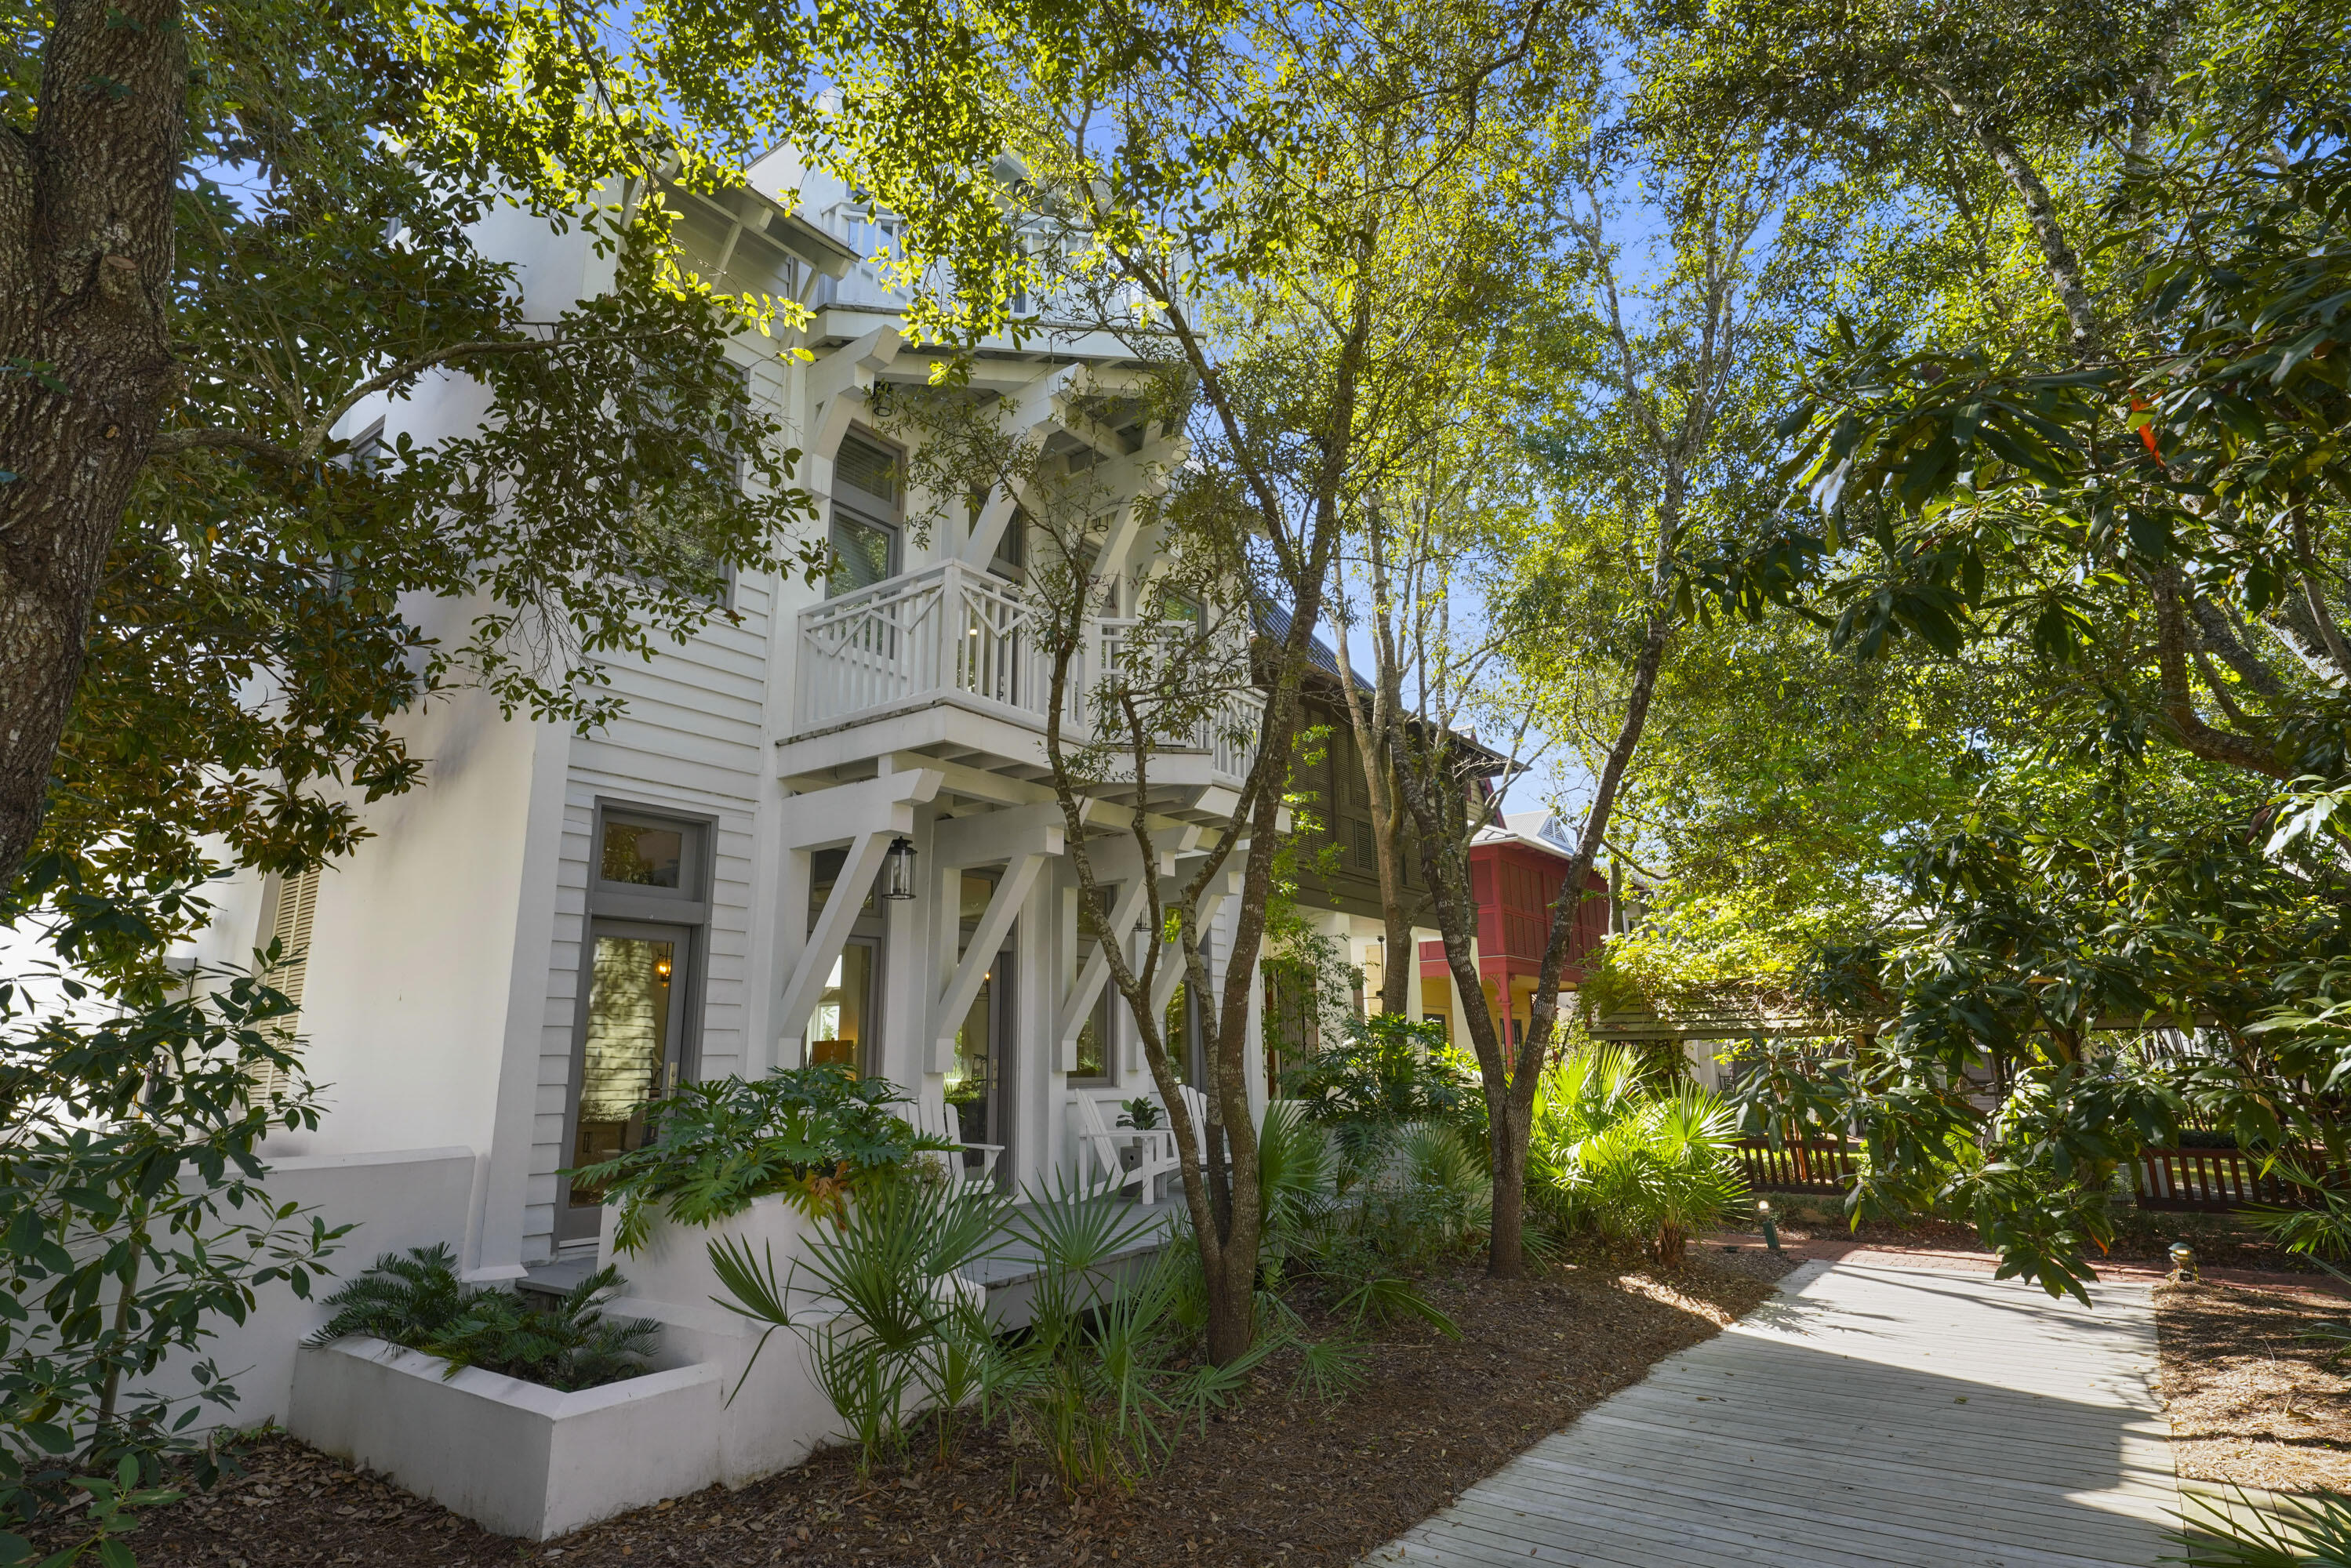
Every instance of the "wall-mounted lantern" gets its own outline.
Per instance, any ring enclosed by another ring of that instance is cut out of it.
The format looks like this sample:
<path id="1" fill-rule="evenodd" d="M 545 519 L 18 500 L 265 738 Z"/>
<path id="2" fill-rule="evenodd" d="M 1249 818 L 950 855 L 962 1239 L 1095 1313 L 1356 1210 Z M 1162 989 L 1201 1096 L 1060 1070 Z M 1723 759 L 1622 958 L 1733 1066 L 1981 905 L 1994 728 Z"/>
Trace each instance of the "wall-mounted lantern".
<path id="1" fill-rule="evenodd" d="M 895 838 L 885 857 L 883 897 L 889 900 L 907 901 L 915 898 L 914 864 L 916 853 L 908 839 L 903 835 Z"/>

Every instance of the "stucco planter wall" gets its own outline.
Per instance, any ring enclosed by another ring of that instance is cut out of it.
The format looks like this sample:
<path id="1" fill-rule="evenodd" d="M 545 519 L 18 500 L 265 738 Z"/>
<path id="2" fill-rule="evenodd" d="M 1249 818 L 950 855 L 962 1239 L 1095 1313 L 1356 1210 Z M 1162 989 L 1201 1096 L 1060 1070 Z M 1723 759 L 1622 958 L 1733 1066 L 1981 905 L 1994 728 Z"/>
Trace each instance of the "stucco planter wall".
<path id="1" fill-rule="evenodd" d="M 721 1404 L 711 1423 L 716 1446 L 711 1479 L 738 1487 L 789 1467 L 836 1435 L 839 1421 L 829 1401 L 813 1382 L 800 1336 L 780 1328 L 760 1343 L 767 1327 L 721 1305 L 727 1297 L 708 1260 L 708 1244 L 731 1239 L 747 1246 L 756 1260 L 772 1260 L 779 1289 L 791 1280 L 794 1264 L 806 1257 L 806 1236 L 813 1223 L 778 1194 L 756 1198 L 747 1209 L 706 1228 L 682 1226 L 662 1216 L 653 1219 L 646 1246 L 632 1253 L 617 1253 L 613 1243 L 616 1207 L 607 1206 L 598 1251 L 599 1265 L 616 1264 L 623 1281 L 622 1294 L 606 1310 L 614 1315 L 651 1318 L 664 1323 L 662 1358 L 670 1364 L 694 1363 L 716 1368 L 722 1379 Z M 823 1304 L 797 1292 L 790 1302 L 796 1316 L 820 1317 Z"/>
<path id="2" fill-rule="evenodd" d="M 739 1487 L 789 1467 L 837 1435 L 838 1417 L 812 1377 L 801 1336 L 730 1312 L 707 1252 L 712 1240 L 737 1239 L 761 1260 L 772 1256 L 779 1287 L 789 1282 L 815 1224 L 776 1196 L 705 1229 L 654 1218 L 644 1249 L 616 1255 L 609 1208 L 598 1262 L 618 1264 L 624 1287 L 605 1310 L 612 1316 L 651 1318 L 664 1325 L 655 1373 L 573 1395 L 472 1368 L 444 1381 L 440 1360 L 371 1339 L 355 1338 L 298 1353 L 288 1430 L 323 1450 L 379 1471 L 500 1533 L 546 1540 L 623 1511 L 719 1483 Z M 805 1276 L 790 1300 L 796 1318 L 821 1320 L 829 1303 L 808 1291 Z M 941 1292 L 984 1293 L 959 1278 L 938 1282 Z"/>
<path id="3" fill-rule="evenodd" d="M 645 1246 L 632 1253 L 618 1253 L 614 1240 L 619 1206 L 604 1207 L 597 1256 L 597 1267 L 617 1266 L 623 1280 L 625 1295 L 633 1300 L 724 1312 L 717 1302 L 727 1298 L 709 1260 L 708 1247 L 713 1242 L 735 1241 L 747 1247 L 756 1260 L 772 1257 L 779 1284 L 789 1276 L 794 1264 L 806 1256 L 804 1238 L 811 1222 L 779 1194 L 753 1198 L 747 1208 L 704 1228 L 680 1225 L 660 1215 L 652 1219 Z"/>
<path id="4" fill-rule="evenodd" d="M 803 1254 L 807 1220 L 778 1197 L 705 1230 L 655 1218 L 645 1249 L 615 1257 L 609 1208 L 598 1260 L 620 1267 L 624 1291 L 605 1309 L 611 1316 L 651 1318 L 663 1324 L 656 1372 L 621 1383 L 570 1395 L 473 1368 L 444 1381 L 440 1360 L 371 1339 L 354 1338 L 298 1353 L 288 1430 L 321 1449 L 377 1471 L 498 1532 L 544 1541 L 627 1511 L 719 1483 L 739 1487 L 797 1463 L 838 1427 L 831 1404 L 811 1380 L 800 1336 L 779 1329 L 759 1346 L 765 1327 L 727 1311 L 706 1250 L 710 1240 L 733 1237 L 763 1259 L 772 1253 L 780 1281 Z M 822 1305 L 801 1297 L 794 1309 L 820 1316 Z"/>
<path id="5" fill-rule="evenodd" d="M 698 1490 L 720 1473 L 721 1368 L 706 1364 L 684 1365 L 593 1389 L 567 1393 L 470 1367 L 447 1379 L 440 1359 L 372 1339 L 350 1338 L 298 1353 L 288 1430 L 320 1449 L 384 1474 L 402 1485 L 498 1532 L 542 1541 L 643 1505 Z"/>

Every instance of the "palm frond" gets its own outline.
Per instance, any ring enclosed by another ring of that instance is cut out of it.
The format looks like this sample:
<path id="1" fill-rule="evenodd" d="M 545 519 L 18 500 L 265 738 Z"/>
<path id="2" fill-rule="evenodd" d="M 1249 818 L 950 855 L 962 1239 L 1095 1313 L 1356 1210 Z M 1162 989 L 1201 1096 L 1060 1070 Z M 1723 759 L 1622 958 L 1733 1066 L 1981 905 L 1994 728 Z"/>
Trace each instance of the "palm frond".
<path id="1" fill-rule="evenodd" d="M 2234 1507 L 2199 1493 L 2186 1492 L 2180 1522 L 2172 1534 L 2189 1555 L 2163 1561 L 2200 1565 L 2204 1568 L 2351 1568 L 2351 1497 L 2329 1491 L 2294 1497 L 2273 1493 L 2266 1506 L 2258 1506 L 2241 1486 L 2234 1488 Z"/>

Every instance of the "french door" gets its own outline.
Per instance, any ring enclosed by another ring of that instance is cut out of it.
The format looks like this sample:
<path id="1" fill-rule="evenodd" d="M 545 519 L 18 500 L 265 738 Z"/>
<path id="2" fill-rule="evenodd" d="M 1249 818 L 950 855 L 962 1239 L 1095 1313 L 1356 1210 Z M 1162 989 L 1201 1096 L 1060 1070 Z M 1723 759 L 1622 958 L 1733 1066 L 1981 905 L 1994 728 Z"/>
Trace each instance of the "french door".
<path id="1" fill-rule="evenodd" d="M 1008 1180 L 1014 1166 L 1011 1152 L 1015 1085 L 1011 985 L 1015 950 L 1008 946 L 997 955 L 956 1037 L 956 1055 L 946 1080 L 946 1096 L 956 1115 L 958 1137 L 965 1143 L 1004 1145 L 996 1166 L 999 1180 Z M 966 1163 L 977 1172 L 978 1155 L 967 1155 Z"/>
<path id="2" fill-rule="evenodd" d="M 695 928 L 601 918 L 590 923 L 587 998 L 575 1038 L 568 1166 L 577 1170 L 641 1146 L 646 1134 L 646 1108 L 676 1086 L 683 1070 L 688 984 Z M 568 1180 L 559 1218 L 558 1240 L 573 1241 L 597 1234 L 601 1190 L 575 1177 Z"/>

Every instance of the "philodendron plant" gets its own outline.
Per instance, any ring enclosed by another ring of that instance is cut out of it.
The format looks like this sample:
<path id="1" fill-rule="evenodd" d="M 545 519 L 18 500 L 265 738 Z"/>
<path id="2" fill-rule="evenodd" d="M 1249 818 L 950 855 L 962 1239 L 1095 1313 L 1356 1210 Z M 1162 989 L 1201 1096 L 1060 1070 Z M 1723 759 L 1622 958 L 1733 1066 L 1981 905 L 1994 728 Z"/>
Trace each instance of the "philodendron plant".
<path id="1" fill-rule="evenodd" d="M 896 1111 L 908 1098 L 884 1079 L 860 1076 L 843 1063 L 815 1063 L 750 1081 L 734 1077 L 685 1084 L 643 1107 L 649 1132 L 643 1145 L 602 1162 L 562 1174 L 619 1207 L 615 1246 L 624 1253 L 643 1248 L 656 1212 L 684 1225 L 706 1226 L 745 1210 L 756 1197 L 781 1193 L 810 1216 L 843 1218 L 847 1194 L 882 1175 L 900 1171 L 921 1153 L 953 1151 L 957 1145 L 920 1133 Z"/>

